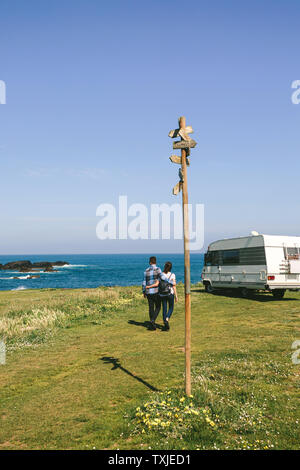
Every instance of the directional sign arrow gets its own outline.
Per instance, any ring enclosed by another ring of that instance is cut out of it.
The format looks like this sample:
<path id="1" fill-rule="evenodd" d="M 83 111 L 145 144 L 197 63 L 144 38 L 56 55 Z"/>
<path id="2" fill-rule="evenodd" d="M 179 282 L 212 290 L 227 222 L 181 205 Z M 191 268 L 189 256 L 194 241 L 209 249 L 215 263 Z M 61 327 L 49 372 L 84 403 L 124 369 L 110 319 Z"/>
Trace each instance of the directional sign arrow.
<path id="1" fill-rule="evenodd" d="M 193 148 L 198 144 L 192 139 L 188 140 L 190 141 L 181 140 L 183 141 L 177 141 L 173 142 L 173 149 L 191 148 Z"/>
<path id="2" fill-rule="evenodd" d="M 191 139 L 184 129 L 180 129 L 178 133 L 181 138 L 186 141 L 190 141 Z"/>
<path id="3" fill-rule="evenodd" d="M 182 184 L 183 183 L 179 182 L 173 187 L 173 195 L 178 195 L 179 191 L 180 192 L 182 188 Z"/>
<path id="4" fill-rule="evenodd" d="M 181 164 L 181 156 L 176 155 L 172 155 L 168 158 L 172 161 L 171 162 L 179 164 Z"/>
<path id="5" fill-rule="evenodd" d="M 193 129 L 192 126 L 187 126 L 183 129 L 179 129 L 171 130 L 168 135 L 169 137 L 174 138 L 178 137 L 180 136 L 180 132 L 181 130 L 186 134 L 188 134 L 193 133 Z"/>
<path id="6" fill-rule="evenodd" d="M 171 162 L 178 164 L 181 164 L 182 163 L 181 156 L 175 155 L 172 155 L 168 158 L 172 161 Z M 190 165 L 190 161 L 187 157 L 186 162 L 188 167 Z"/>

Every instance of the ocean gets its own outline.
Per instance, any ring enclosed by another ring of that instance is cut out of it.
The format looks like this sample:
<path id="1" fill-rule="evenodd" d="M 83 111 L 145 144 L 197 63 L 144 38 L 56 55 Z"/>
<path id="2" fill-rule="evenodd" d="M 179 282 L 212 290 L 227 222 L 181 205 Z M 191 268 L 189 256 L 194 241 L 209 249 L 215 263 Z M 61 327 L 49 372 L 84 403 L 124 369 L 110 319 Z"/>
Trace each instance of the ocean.
<path id="1" fill-rule="evenodd" d="M 12 261 L 25 260 L 30 260 L 32 263 L 40 261 L 47 261 L 51 262 L 60 261 L 65 261 L 71 264 L 61 267 L 56 267 L 57 272 L 44 272 L 42 270 L 32 273 L 20 273 L 17 271 L 12 271 L 0 270 L 0 290 L 16 290 L 50 288 L 94 288 L 100 286 L 110 286 L 119 285 L 123 286 L 134 285 L 140 285 L 142 282 L 144 269 L 148 266 L 149 255 L 143 254 L 107 254 L 61 255 L 0 255 L 0 264 L 5 264 Z M 161 254 L 157 256 L 157 264 L 163 269 L 164 262 L 169 261 L 173 263 L 173 272 L 176 274 L 177 282 L 184 282 L 184 259 L 183 254 Z M 201 273 L 203 265 L 204 255 L 200 254 L 191 253 L 191 283 L 198 283 L 201 279 Z M 29 279 L 29 275 L 39 275 L 39 278 Z"/>

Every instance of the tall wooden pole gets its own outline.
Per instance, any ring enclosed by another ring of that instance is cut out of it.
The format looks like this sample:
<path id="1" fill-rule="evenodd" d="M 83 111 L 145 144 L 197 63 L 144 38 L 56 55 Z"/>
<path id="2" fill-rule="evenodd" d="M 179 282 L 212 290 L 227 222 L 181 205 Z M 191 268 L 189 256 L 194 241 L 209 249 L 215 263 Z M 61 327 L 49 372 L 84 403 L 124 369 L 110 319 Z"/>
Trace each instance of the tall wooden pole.
<path id="1" fill-rule="evenodd" d="M 182 180 L 183 178 L 182 187 L 183 219 L 184 239 L 184 254 L 185 276 L 185 389 L 187 396 L 191 395 L 191 311 L 190 288 L 190 261 L 189 238 L 189 227 L 188 204 L 187 168 L 187 164 L 186 160 L 187 156 L 187 151 L 185 148 L 181 150 L 181 158 Z M 185 117 L 179 117 L 179 128 L 184 130 L 186 127 L 186 122 Z"/>

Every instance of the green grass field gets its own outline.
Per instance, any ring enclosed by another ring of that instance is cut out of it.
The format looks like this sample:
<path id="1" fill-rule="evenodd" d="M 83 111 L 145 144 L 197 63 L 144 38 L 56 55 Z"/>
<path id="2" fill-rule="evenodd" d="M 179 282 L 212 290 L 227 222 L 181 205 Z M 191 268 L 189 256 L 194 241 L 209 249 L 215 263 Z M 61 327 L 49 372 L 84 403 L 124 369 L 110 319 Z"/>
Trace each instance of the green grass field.
<path id="1" fill-rule="evenodd" d="M 170 331 L 149 331 L 144 322 L 148 320 L 147 305 L 138 287 L 65 290 L 36 290 L 0 292 L 0 339 L 4 337 L 7 347 L 7 364 L 0 367 L 0 449 L 160 449 L 300 449 L 300 366 L 292 363 L 291 343 L 300 338 L 300 293 L 288 292 L 283 300 L 274 300 L 269 294 L 256 294 L 253 299 L 244 299 L 237 296 L 213 295 L 204 293 L 202 287 L 192 286 L 192 351 L 193 397 L 184 398 L 184 314 L 183 287 L 179 286 L 179 300 L 172 318 Z"/>

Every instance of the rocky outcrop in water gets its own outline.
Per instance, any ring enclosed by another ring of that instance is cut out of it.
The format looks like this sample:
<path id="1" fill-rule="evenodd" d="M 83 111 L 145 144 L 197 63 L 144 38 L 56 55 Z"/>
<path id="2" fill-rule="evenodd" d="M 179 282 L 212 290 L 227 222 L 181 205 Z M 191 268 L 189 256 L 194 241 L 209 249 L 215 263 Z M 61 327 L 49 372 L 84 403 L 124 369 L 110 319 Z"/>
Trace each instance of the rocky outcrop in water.
<path id="1" fill-rule="evenodd" d="M 69 263 L 65 261 L 48 262 L 48 261 L 37 262 L 31 263 L 31 261 L 27 260 L 22 260 L 20 261 L 15 261 L 7 263 L 4 265 L 0 264 L 0 270 L 13 270 L 21 272 L 25 272 L 34 271 L 41 269 L 41 268 L 48 271 L 53 271 L 53 266 L 60 266 L 69 265 Z"/>
<path id="2" fill-rule="evenodd" d="M 51 266 L 47 266 L 44 270 L 44 272 L 58 272 L 58 270 L 54 270 L 52 264 Z"/>
<path id="3" fill-rule="evenodd" d="M 29 260 L 24 260 L 20 261 L 16 261 L 7 263 L 6 264 L 2 266 L 2 270 L 18 270 L 22 269 L 29 268 L 33 265 L 32 264 Z"/>
<path id="4" fill-rule="evenodd" d="M 32 264 L 33 268 L 50 268 L 52 267 L 52 263 L 50 262 L 42 261 L 44 262 L 35 262 Z"/>

